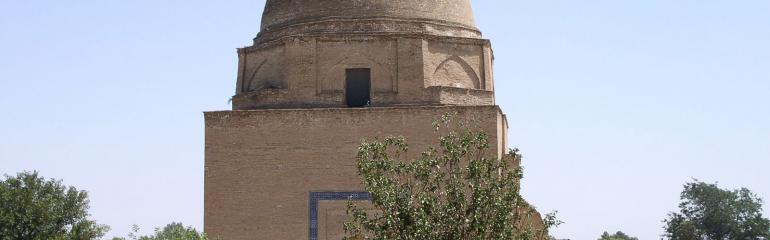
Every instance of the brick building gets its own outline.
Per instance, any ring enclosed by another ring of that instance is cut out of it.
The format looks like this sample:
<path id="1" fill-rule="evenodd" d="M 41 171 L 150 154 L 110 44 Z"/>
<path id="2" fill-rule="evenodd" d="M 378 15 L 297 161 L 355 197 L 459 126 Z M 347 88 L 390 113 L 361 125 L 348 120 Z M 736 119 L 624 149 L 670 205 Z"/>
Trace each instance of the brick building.
<path id="1" fill-rule="evenodd" d="M 253 239 L 340 239 L 343 234 L 341 224 L 345 217 L 345 200 L 350 196 L 364 201 L 369 195 L 362 192 L 354 164 L 356 148 L 362 139 L 395 135 L 406 136 L 413 149 L 422 149 L 436 142 L 431 123 L 443 113 L 458 112 L 458 117 L 476 123 L 489 134 L 493 149 L 499 156 L 506 148 L 507 120 L 495 102 L 492 67 L 493 57 L 489 40 L 483 38 L 475 25 L 470 0 L 267 0 L 260 30 L 252 45 L 238 50 L 239 64 L 233 111 L 206 112 L 205 185 L 205 231 L 212 236 L 228 240 Z"/>

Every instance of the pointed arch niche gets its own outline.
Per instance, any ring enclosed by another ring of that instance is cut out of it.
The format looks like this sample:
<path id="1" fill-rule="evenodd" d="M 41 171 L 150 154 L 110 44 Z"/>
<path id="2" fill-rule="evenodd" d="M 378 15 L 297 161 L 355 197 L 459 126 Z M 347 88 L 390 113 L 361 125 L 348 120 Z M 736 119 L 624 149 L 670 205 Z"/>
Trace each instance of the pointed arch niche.
<path id="1" fill-rule="evenodd" d="M 431 81 L 435 86 L 443 86 L 472 89 L 481 89 L 482 87 L 479 76 L 470 64 L 459 56 L 455 56 L 453 55 L 441 62 L 432 74 Z"/>

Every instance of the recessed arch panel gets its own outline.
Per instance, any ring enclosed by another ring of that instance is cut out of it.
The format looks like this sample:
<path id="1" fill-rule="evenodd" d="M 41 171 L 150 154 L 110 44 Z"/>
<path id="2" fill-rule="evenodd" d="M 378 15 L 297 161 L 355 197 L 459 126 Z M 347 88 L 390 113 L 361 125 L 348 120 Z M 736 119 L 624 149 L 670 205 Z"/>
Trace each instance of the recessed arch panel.
<path id="1" fill-rule="evenodd" d="M 451 56 L 439 64 L 432 76 L 431 80 L 434 85 L 473 89 L 480 89 L 481 87 L 480 80 L 476 72 L 471 65 L 461 58 L 457 56 Z"/>

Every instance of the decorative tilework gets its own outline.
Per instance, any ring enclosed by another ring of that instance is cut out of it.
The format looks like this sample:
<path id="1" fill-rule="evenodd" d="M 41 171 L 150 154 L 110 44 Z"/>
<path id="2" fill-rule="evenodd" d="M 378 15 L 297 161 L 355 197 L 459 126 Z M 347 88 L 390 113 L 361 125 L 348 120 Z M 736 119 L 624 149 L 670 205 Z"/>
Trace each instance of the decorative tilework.
<path id="1" fill-rule="evenodd" d="M 318 240 L 318 207 L 319 201 L 346 201 L 350 199 L 354 201 L 360 201 L 371 200 L 371 194 L 367 192 L 310 192 L 309 201 L 309 240 Z"/>

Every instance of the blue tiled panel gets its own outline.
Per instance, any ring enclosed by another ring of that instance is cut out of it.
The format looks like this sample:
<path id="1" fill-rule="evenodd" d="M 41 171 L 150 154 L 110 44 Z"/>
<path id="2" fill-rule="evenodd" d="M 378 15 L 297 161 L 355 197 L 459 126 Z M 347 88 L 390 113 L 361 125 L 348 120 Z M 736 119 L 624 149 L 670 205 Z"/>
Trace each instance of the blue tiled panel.
<path id="1" fill-rule="evenodd" d="M 357 201 L 371 200 L 371 195 L 367 192 L 310 192 L 309 199 L 309 240 L 318 240 L 318 207 L 319 201 L 346 201 L 350 199 Z"/>

